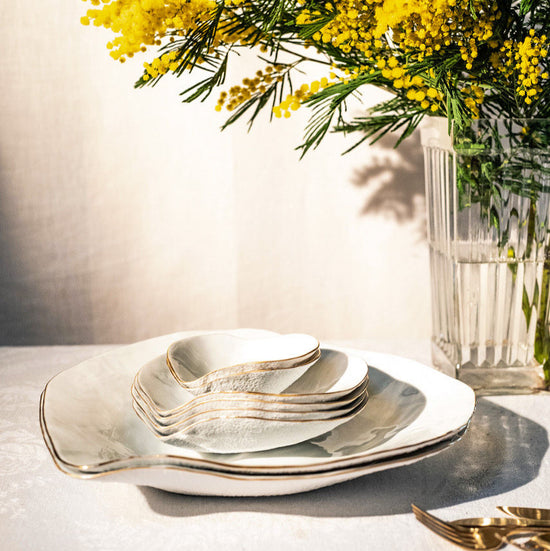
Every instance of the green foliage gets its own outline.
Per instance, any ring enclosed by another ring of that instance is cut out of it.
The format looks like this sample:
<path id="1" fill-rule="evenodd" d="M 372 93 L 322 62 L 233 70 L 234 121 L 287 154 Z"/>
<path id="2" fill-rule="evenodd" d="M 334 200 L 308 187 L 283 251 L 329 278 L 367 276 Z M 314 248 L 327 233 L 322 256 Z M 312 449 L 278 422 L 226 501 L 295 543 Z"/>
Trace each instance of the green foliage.
<path id="1" fill-rule="evenodd" d="M 373 141 L 390 132 L 400 132 L 398 143 L 410 135 L 426 115 L 446 116 L 459 129 L 466 128 L 472 119 L 497 117 L 518 118 L 550 118 L 550 86 L 541 84 L 550 82 L 547 76 L 522 87 L 524 65 L 532 62 L 546 74 L 550 69 L 548 52 L 543 48 L 535 53 L 527 46 L 520 52 L 520 45 L 534 32 L 538 38 L 550 32 L 550 0 L 460 0 L 439 4 L 436 11 L 428 1 L 412 10 L 404 4 L 401 15 L 408 13 L 413 24 L 401 19 L 394 25 L 377 12 L 386 4 L 381 0 L 370 2 L 343 0 L 215 0 L 212 9 L 200 16 L 200 24 L 179 29 L 158 16 L 159 37 L 170 39 L 160 50 L 160 54 L 176 53 L 169 71 L 179 77 L 198 68 L 210 74 L 181 93 L 183 102 L 203 100 L 225 83 L 229 61 L 243 49 L 260 48 L 262 52 L 258 57 L 266 63 L 285 65 L 284 83 L 265 87 L 244 99 L 242 104 L 231 113 L 224 128 L 247 115 L 251 124 L 262 111 L 267 110 L 271 118 L 274 98 L 280 98 L 282 89 L 291 90 L 292 77 L 308 63 L 330 65 L 340 79 L 309 97 L 303 104 L 313 112 L 300 149 L 303 154 L 318 146 L 329 131 L 360 133 L 359 141 L 351 149 L 366 140 Z M 438 102 L 432 103 L 412 98 L 407 93 L 407 88 L 383 71 L 380 62 L 391 59 L 406 70 L 407 78 L 418 77 L 426 88 L 438 92 Z M 382 102 L 370 111 L 353 116 L 347 111 L 346 100 L 368 86 L 375 86 L 393 93 L 392 100 Z M 435 13 L 442 10 L 447 18 L 436 47 L 434 35 L 439 31 L 421 18 Z M 145 73 L 135 86 L 156 85 L 167 71 Z M 150 25 L 154 14 L 139 16 L 135 25 Z M 473 102 L 471 87 L 484 91 L 482 102 Z M 382 19 L 387 31 L 378 37 L 374 29 Z M 423 31 L 432 41 L 429 48 L 418 39 Z M 115 22 L 126 24 L 128 16 L 125 11 Z M 342 26 L 342 17 L 348 18 L 350 9 L 357 13 Z M 130 50 L 136 28 L 130 26 Z M 491 13 L 497 14 L 490 20 L 490 33 L 485 26 Z M 530 95 L 529 86 L 537 88 L 535 97 Z M 121 14 L 129 2 L 121 2 Z M 350 23 L 354 16 L 358 24 Z"/>

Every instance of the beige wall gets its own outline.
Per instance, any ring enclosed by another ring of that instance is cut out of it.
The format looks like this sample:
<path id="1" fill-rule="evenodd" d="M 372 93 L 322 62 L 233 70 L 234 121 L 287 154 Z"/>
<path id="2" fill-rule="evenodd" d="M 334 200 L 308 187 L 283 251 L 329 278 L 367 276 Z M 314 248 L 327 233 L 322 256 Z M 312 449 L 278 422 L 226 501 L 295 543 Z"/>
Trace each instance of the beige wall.
<path id="1" fill-rule="evenodd" d="M 213 110 L 213 102 L 181 105 L 177 96 L 185 83 L 170 78 L 154 89 L 132 90 L 141 63 L 121 65 L 112 61 L 103 46 L 108 36 L 98 29 L 81 27 L 79 19 L 86 7 L 80 0 L 47 2 L 3 2 L 0 8 L 1 36 L 0 125 L 0 344 L 126 342 L 171 331 L 196 328 L 262 327 L 282 331 L 305 331 L 325 339 L 429 336 L 429 267 L 425 240 L 421 150 L 416 139 L 396 153 L 387 142 L 375 147 L 363 146 L 346 156 L 340 155 L 356 137 L 333 136 L 301 162 L 293 148 L 300 143 L 307 112 L 299 112 L 289 120 L 263 121 L 248 134 L 243 124 L 219 133 L 224 117 Z M 243 58 L 230 75 L 237 80 L 254 72 L 257 64 Z M 374 89 L 363 98 L 367 105 L 380 97 Z"/>

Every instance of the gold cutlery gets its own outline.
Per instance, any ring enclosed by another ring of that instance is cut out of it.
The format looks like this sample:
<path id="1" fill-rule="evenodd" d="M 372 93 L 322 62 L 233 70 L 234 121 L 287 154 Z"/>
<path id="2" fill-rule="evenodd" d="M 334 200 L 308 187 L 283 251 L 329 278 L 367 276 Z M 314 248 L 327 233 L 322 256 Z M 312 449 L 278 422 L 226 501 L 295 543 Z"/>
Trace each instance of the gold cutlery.
<path id="1" fill-rule="evenodd" d="M 547 522 L 550 524 L 550 509 L 537 508 L 523 507 L 515 507 L 499 506 L 496 508 L 512 517 L 533 520 Z"/>
<path id="2" fill-rule="evenodd" d="M 412 508 L 416 518 L 427 527 L 443 538 L 465 548 L 489 551 L 498 549 L 508 542 L 504 538 L 509 537 L 509 543 L 513 543 L 511 536 L 521 534 L 526 537 L 536 532 L 537 536 L 541 531 L 550 531 L 550 525 L 542 526 L 532 521 L 514 518 L 497 518 L 483 517 L 463 519 L 452 522 L 446 522 L 420 509 L 413 504 Z"/>
<path id="3" fill-rule="evenodd" d="M 487 526 L 463 526 L 446 522 L 420 509 L 413 504 L 412 508 L 416 518 L 428 528 L 438 535 L 449 541 L 466 548 L 490 551 L 498 549 L 504 545 L 502 537 L 504 534 L 502 526 L 495 527 Z"/>
<path id="4" fill-rule="evenodd" d="M 471 518 L 464 518 L 449 523 L 469 527 L 498 526 L 505 528 L 506 527 L 517 527 L 540 528 L 544 531 L 550 531 L 550 521 L 540 520 L 523 517 L 475 517 Z"/>

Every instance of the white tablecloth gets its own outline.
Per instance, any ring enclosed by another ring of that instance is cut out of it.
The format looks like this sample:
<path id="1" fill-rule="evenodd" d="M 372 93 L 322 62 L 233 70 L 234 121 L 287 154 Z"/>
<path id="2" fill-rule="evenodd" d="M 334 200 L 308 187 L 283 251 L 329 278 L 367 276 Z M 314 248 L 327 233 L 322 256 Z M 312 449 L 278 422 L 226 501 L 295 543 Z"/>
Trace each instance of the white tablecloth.
<path id="1" fill-rule="evenodd" d="M 469 430 L 461 441 L 439 454 L 412 465 L 373 474 L 350 482 L 303 494 L 264 498 L 209 498 L 170 494 L 159 490 L 98 480 L 86 481 L 70 478 L 56 469 L 42 440 L 38 419 L 39 394 L 46 383 L 56 373 L 113 346 L 67 346 L 63 347 L 0 347 L 0 550 L 157 550 L 186 549 L 197 551 L 216 549 L 277 551 L 392 550 L 450 550 L 458 548 L 434 535 L 416 521 L 411 513 L 410 504 L 415 503 L 446 519 L 495 514 L 497 505 L 517 505 L 550 507 L 550 459 L 547 430 L 550 426 L 550 400 L 547 394 L 480 398 Z M 425 341 L 375 342 L 351 343 L 355 346 L 398 354 L 429 363 L 429 344 Z"/>

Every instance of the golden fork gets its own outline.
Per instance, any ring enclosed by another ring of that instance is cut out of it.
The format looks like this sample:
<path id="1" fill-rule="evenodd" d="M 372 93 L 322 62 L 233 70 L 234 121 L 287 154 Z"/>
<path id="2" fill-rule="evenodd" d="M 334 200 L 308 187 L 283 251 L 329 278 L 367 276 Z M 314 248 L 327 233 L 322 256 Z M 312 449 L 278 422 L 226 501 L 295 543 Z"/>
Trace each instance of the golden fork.
<path id="1" fill-rule="evenodd" d="M 506 518 L 482 518 L 463 519 L 450 523 L 442 520 L 412 504 L 415 517 L 427 527 L 445 539 L 466 548 L 490 551 L 498 549 L 507 543 L 504 538 L 509 536 L 512 544 L 511 536 L 520 533 L 526 536 L 543 531 L 550 531 L 550 526 L 537 526 L 526 520 Z"/>
<path id="2" fill-rule="evenodd" d="M 464 527 L 446 522 L 425 511 L 421 510 L 413 504 L 412 508 L 416 518 L 427 527 L 440 536 L 456 544 L 466 548 L 490 551 L 498 549 L 504 545 L 502 537 L 502 528 L 485 527 Z"/>

